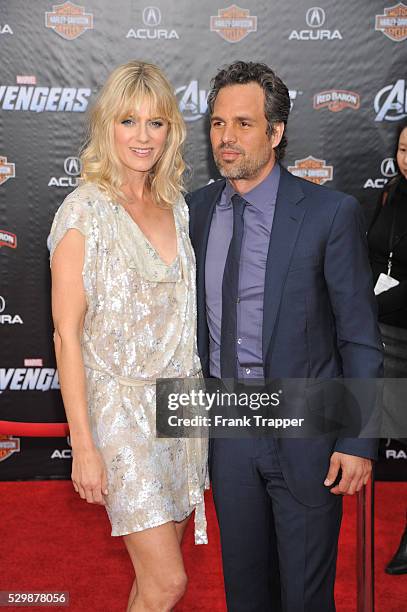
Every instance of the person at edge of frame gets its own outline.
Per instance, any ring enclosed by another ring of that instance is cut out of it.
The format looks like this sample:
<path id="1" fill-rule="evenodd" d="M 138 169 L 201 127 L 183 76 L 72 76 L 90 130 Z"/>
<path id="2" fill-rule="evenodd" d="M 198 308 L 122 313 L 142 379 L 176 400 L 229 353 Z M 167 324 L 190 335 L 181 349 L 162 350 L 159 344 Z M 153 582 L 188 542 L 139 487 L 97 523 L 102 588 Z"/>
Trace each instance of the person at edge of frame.
<path id="1" fill-rule="evenodd" d="M 197 260 L 198 348 L 205 377 L 234 378 L 249 384 L 257 379 L 284 378 L 374 378 L 382 376 L 382 347 L 377 321 L 377 309 L 368 257 L 362 209 L 354 197 L 292 176 L 281 164 L 287 142 L 285 133 L 290 107 L 289 90 L 269 66 L 259 63 L 238 61 L 219 71 L 212 81 L 208 101 L 211 143 L 214 159 L 223 178 L 186 196 L 190 212 L 190 234 Z M 377 452 L 378 440 L 349 438 L 277 439 L 271 436 L 245 439 L 211 439 L 210 468 L 215 505 L 220 528 L 225 586 L 228 612 L 334 612 L 334 584 L 343 495 L 353 495 L 368 482 Z"/>
<path id="2" fill-rule="evenodd" d="M 378 304 L 379 322 L 385 347 L 384 352 L 384 374 L 386 378 L 407 378 L 407 119 L 398 125 L 395 142 L 395 155 L 397 174 L 385 186 L 379 195 L 378 202 L 371 221 L 368 232 L 369 253 L 375 285 L 375 291 Z M 393 393 L 384 393 L 384 417 L 390 418 L 389 427 L 389 437 L 392 435 L 407 446 L 407 438 L 396 434 L 401 431 L 404 436 L 406 431 L 397 416 L 405 412 L 405 401 Z M 386 573 L 398 575 L 407 574 L 407 510 L 406 519 L 398 548 L 386 568 Z"/>
<path id="3" fill-rule="evenodd" d="M 81 155 L 83 171 L 80 185 L 66 197 L 56 213 L 51 230 L 52 310 L 55 329 L 54 342 L 62 395 L 69 425 L 73 452 L 72 479 L 75 491 L 88 502 L 105 505 L 114 536 L 122 536 L 134 568 L 132 585 L 128 597 L 127 612 L 151 610 L 172 610 L 186 590 L 187 578 L 180 545 L 190 517 L 194 514 L 196 544 L 207 543 L 204 491 L 207 481 L 208 439 L 160 438 L 156 435 L 156 379 L 161 378 L 201 378 L 201 367 L 196 344 L 196 302 L 194 253 L 188 235 L 188 210 L 183 195 L 183 143 L 187 132 L 171 85 L 158 66 L 134 59 L 116 68 L 107 78 L 92 109 L 88 138 Z"/>

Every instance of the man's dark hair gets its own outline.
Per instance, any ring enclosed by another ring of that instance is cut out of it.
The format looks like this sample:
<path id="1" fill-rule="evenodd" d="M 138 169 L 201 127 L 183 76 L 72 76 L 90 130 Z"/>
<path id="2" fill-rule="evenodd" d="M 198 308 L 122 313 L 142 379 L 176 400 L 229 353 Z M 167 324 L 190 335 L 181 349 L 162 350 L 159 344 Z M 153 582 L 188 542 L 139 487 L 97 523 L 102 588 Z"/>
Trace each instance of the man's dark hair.
<path id="1" fill-rule="evenodd" d="M 217 75 L 211 80 L 211 90 L 208 96 L 208 107 L 210 115 L 212 115 L 216 98 L 220 90 L 225 87 L 238 84 L 247 84 L 253 82 L 257 83 L 263 90 L 265 98 L 264 111 L 268 125 L 267 133 L 270 137 L 273 132 L 273 124 L 277 122 L 283 122 L 285 127 L 286 126 L 290 109 L 290 100 L 288 90 L 286 86 L 270 67 L 263 63 L 238 61 L 219 71 Z M 286 137 L 284 133 L 280 143 L 274 149 L 277 161 L 281 160 L 284 156 L 287 143 Z"/>

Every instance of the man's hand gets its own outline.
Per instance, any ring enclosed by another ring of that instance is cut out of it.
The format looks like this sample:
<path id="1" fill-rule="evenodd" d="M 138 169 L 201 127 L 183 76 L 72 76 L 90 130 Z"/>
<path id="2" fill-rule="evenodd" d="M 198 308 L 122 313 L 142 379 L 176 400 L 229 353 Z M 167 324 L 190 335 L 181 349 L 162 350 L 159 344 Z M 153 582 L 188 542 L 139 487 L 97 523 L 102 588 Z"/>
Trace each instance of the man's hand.
<path id="1" fill-rule="evenodd" d="M 334 452 L 331 457 L 329 470 L 324 483 L 325 486 L 331 486 L 337 477 L 340 467 L 342 470 L 342 476 L 339 484 L 331 489 L 331 493 L 338 495 L 352 495 L 361 489 L 363 485 L 366 485 L 370 477 L 372 469 L 372 460 L 338 452 Z"/>

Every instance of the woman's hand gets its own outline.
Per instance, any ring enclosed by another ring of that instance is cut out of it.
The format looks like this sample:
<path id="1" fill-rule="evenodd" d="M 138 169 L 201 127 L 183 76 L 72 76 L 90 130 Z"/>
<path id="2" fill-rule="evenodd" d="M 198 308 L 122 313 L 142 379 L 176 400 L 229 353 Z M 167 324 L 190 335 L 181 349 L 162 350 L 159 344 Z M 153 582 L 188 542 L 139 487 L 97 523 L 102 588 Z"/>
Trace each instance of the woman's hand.
<path id="1" fill-rule="evenodd" d="M 106 469 L 101 455 L 97 449 L 93 448 L 80 451 L 73 449 L 72 479 L 75 491 L 78 492 L 82 499 L 86 499 L 87 503 L 94 503 L 104 505 L 105 503 L 103 496 L 108 494 L 107 485 Z"/>

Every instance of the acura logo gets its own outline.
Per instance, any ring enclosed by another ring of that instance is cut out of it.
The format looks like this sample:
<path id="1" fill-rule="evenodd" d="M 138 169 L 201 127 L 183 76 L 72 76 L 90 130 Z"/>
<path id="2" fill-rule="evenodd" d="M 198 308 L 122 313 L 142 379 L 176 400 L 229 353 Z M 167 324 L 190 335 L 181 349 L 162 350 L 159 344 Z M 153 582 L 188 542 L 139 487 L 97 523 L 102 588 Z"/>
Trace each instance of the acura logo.
<path id="1" fill-rule="evenodd" d="M 143 21 L 146 26 L 151 27 L 157 27 L 161 22 L 161 12 L 159 8 L 150 6 L 151 7 L 146 7 L 143 11 Z"/>
<path id="2" fill-rule="evenodd" d="M 313 7 L 308 9 L 306 15 L 306 22 L 309 27 L 317 28 L 322 27 L 325 21 L 326 15 L 325 17 L 325 12 L 322 8 L 318 7 Z"/>
<path id="3" fill-rule="evenodd" d="M 64 170 L 67 175 L 72 176 L 76 176 L 80 175 L 81 171 L 81 162 L 79 158 L 75 157 L 69 157 L 65 159 L 64 166 Z"/>
<path id="4" fill-rule="evenodd" d="M 383 176 L 389 178 L 394 177 L 397 173 L 396 167 L 395 160 L 394 158 L 387 158 L 382 161 L 381 166 L 381 172 Z"/>
<path id="5" fill-rule="evenodd" d="M 5 310 L 6 304 L 5 300 L 1 295 L 0 298 L 0 313 L 1 313 Z"/>

